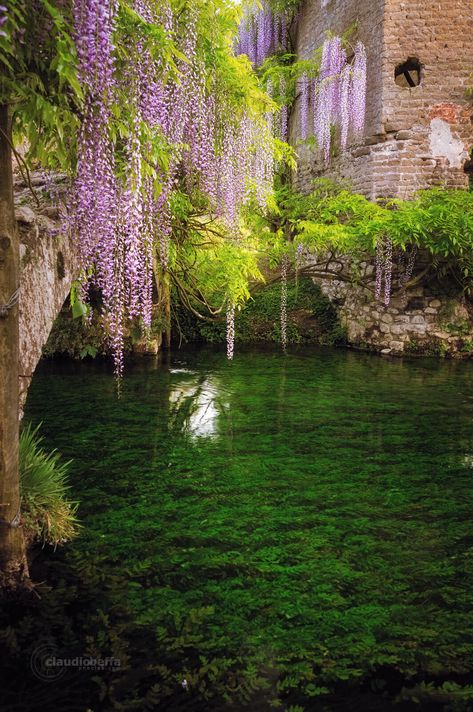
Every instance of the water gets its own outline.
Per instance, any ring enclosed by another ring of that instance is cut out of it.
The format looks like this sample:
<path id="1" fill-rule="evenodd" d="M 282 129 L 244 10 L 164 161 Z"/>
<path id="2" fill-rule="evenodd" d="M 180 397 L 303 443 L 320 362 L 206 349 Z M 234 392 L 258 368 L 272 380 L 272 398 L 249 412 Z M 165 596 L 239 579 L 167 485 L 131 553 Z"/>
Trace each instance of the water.
<path id="1" fill-rule="evenodd" d="M 159 709 L 209 709 L 237 696 L 239 708 L 250 698 L 250 709 L 261 709 L 274 698 L 311 710 L 341 709 L 351 695 L 347 709 L 389 709 L 402 687 L 415 687 L 420 682 L 466 684 L 473 659 L 473 531 L 471 526 L 473 449 L 473 365 L 432 360 L 395 361 L 349 352 L 304 348 L 285 355 L 276 350 L 239 351 L 233 364 L 226 361 L 223 351 L 206 349 L 178 352 L 160 362 L 144 359 L 130 366 L 118 401 L 113 377 L 102 363 L 42 363 L 33 381 L 25 416 L 42 427 L 47 444 L 74 460 L 71 472 L 73 496 L 81 501 L 82 535 L 68 550 L 93 559 L 103 571 L 124 574 L 124 589 L 112 595 L 125 600 L 135 624 L 157 636 L 152 661 L 164 663 L 169 671 L 167 693 L 162 687 Z M 421 709 L 445 709 L 434 704 L 424 689 Z M 267 690 L 260 691 L 260 678 L 265 678 Z"/>

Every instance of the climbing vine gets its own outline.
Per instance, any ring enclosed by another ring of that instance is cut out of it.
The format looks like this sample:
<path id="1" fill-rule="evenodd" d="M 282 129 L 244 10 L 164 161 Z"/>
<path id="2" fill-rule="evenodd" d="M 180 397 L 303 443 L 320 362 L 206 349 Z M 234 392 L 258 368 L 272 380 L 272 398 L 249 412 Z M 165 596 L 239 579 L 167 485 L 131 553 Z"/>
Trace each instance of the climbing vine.
<path id="1" fill-rule="evenodd" d="M 146 331 L 151 326 L 154 245 L 157 241 L 160 267 L 166 273 L 173 258 L 169 250 L 172 225 L 170 194 L 178 187 L 184 187 L 188 194 L 204 193 L 208 212 L 218 218 L 231 239 L 238 238 L 240 209 L 251 196 L 263 210 L 273 187 L 274 143 L 262 110 L 271 107 L 247 64 L 234 60 L 224 29 L 213 38 L 202 25 L 204 8 L 198 4 L 186 5 L 178 14 L 168 2 L 138 0 L 124 9 L 111 1 L 98 5 L 76 0 L 74 10 L 74 34 L 78 49 L 79 75 L 86 102 L 79 143 L 75 211 L 73 228 L 80 238 L 85 283 L 94 282 L 102 291 L 112 339 L 117 374 L 123 370 L 123 339 L 128 318 L 140 319 Z M 130 111 L 124 116 L 116 107 L 126 104 L 125 95 L 131 97 Z M 226 77 L 220 70 L 218 53 L 226 53 Z M 236 90 L 245 99 L 236 107 Z M 117 112 L 122 122 L 116 127 L 113 117 Z M 248 99 L 257 99 L 256 108 Z"/>
<path id="2" fill-rule="evenodd" d="M 45 167 L 66 169 L 73 178 L 68 226 L 76 238 L 82 266 L 80 299 L 85 302 L 91 284 L 101 290 L 106 321 L 118 375 L 122 374 L 124 336 L 129 320 L 138 320 L 146 334 L 152 319 L 153 275 L 165 284 L 182 247 L 182 232 L 175 236 L 174 192 L 185 192 L 202 216 L 208 215 L 214 224 L 214 232 L 227 240 L 238 241 L 241 235 L 240 216 L 243 205 L 253 200 L 263 211 L 272 193 L 275 157 L 279 161 L 290 156 L 286 148 L 272 136 L 270 117 L 275 108 L 245 57 L 235 56 L 233 44 L 242 11 L 224 0 L 189 2 L 142 0 L 93 2 L 84 0 L 36 0 L 30 3 L 19 0 L 2 7 L 0 45 L 4 69 L 1 82 L 2 97 L 12 106 L 15 142 L 26 142 L 28 162 L 39 160 Z M 224 300 L 234 306 L 239 298 L 227 290 Z"/>
<path id="3" fill-rule="evenodd" d="M 446 277 L 461 292 L 471 293 L 473 272 L 473 195 L 468 191 L 437 188 L 420 191 L 413 200 L 394 199 L 373 202 L 337 184 L 321 179 L 315 183 L 312 192 L 302 195 L 285 184 L 277 186 L 274 205 L 266 216 L 256 211 L 246 212 L 249 229 L 256 234 L 268 229 L 267 249 L 272 253 L 274 262 L 281 263 L 284 256 L 288 256 L 295 274 L 305 274 L 327 279 L 333 279 L 363 286 L 385 305 L 389 305 L 392 296 L 429 279 L 438 281 Z M 360 276 L 358 265 L 375 261 L 376 265 L 375 275 Z"/>

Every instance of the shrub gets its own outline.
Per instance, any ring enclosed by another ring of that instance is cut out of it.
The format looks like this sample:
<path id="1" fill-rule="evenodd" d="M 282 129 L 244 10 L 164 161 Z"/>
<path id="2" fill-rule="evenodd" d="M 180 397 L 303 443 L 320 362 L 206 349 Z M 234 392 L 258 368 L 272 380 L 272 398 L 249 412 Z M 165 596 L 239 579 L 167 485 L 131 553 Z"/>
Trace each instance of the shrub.
<path id="1" fill-rule="evenodd" d="M 56 546 L 70 540 L 76 535 L 79 525 L 76 515 L 78 504 L 68 499 L 68 472 L 69 462 L 61 462 L 59 453 L 55 450 L 49 453 L 41 447 L 42 439 L 38 434 L 39 426 L 33 430 L 30 424 L 21 432 L 19 448 L 22 517 L 27 541 L 38 541 Z"/>

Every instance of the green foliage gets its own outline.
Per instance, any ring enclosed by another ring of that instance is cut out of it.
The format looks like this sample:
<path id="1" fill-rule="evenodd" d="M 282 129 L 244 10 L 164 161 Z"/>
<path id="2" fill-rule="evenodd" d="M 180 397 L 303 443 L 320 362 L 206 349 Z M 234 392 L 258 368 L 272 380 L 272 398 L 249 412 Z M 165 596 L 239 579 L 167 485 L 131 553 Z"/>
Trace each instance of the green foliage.
<path id="1" fill-rule="evenodd" d="M 467 191 L 436 188 L 420 192 L 415 200 L 410 201 L 392 200 L 374 203 L 359 195 L 322 184 L 317 186 L 308 198 L 301 200 L 307 209 L 304 219 L 300 217 L 300 206 L 297 196 L 290 196 L 288 201 L 297 234 L 307 246 L 318 252 L 329 249 L 335 249 L 339 252 L 373 251 L 378 241 L 385 236 L 389 236 L 395 247 L 405 249 L 411 245 L 427 250 L 434 256 L 452 257 L 458 260 L 470 260 L 473 242 L 473 195 Z"/>
<path id="2" fill-rule="evenodd" d="M 434 336 L 432 336 L 427 339 L 424 338 L 420 343 L 416 338 L 410 338 L 405 344 L 404 351 L 407 355 L 414 356 L 428 356 L 445 358 L 448 352 L 448 344 Z"/>
<path id="3" fill-rule="evenodd" d="M 349 189 L 326 180 L 317 180 L 311 193 L 305 195 L 293 190 L 286 184 L 279 185 L 269 214 L 265 216 L 258 211 L 248 212 L 246 216 L 249 230 L 258 236 L 269 230 L 268 248 L 277 260 L 284 251 L 293 256 L 295 245 L 301 244 L 311 253 L 322 257 L 330 253 L 349 256 L 356 260 L 373 258 L 378 242 L 389 236 L 399 254 L 413 248 L 430 256 L 431 270 L 440 279 L 447 277 L 461 289 L 471 292 L 473 280 L 473 195 L 470 191 L 436 188 L 419 192 L 414 200 L 404 201 L 395 199 L 372 202 L 361 195 L 352 193 Z"/>
<path id="4" fill-rule="evenodd" d="M 237 305 L 243 305 L 250 297 L 249 286 L 250 279 L 259 281 L 263 279 L 257 263 L 257 254 L 245 245 L 219 240 L 200 249 L 196 249 L 192 242 L 185 245 L 182 254 L 184 261 L 194 260 L 195 279 L 200 291 L 205 294 L 209 302 L 229 301 Z"/>
<path id="5" fill-rule="evenodd" d="M 399 702 L 410 702 L 415 704 L 419 709 L 428 709 L 432 707 L 442 708 L 447 712 L 469 712 L 473 706 L 473 685 L 461 685 L 455 682 L 448 682 L 438 685 L 423 682 L 411 688 L 404 688 L 399 695 Z"/>
<path id="6" fill-rule="evenodd" d="M 196 191 L 189 195 L 176 190 L 171 202 L 174 236 L 171 251 L 169 271 L 170 280 L 179 301 L 195 316 L 210 319 L 225 313 L 227 303 L 232 303 L 238 307 L 244 304 L 250 297 L 250 283 L 261 282 L 263 278 L 258 263 L 259 256 L 258 241 L 250 238 L 239 240 L 228 240 L 227 230 L 219 221 L 208 214 L 208 208 L 204 196 Z"/>
<path id="7" fill-rule="evenodd" d="M 38 159 L 44 167 L 69 170 L 74 161 L 74 148 L 79 125 L 78 112 L 83 98 L 76 72 L 76 50 L 71 35 L 70 18 L 61 4 L 44 0 L 34 3 L 23 0 L 14 0 L 8 3 L 8 19 L 3 28 L 6 36 L 0 36 L 0 61 L 4 64 L 0 73 L 0 101 L 12 105 L 14 143 L 27 146 L 27 160 Z"/>
<path id="8" fill-rule="evenodd" d="M 449 322 L 443 325 L 446 331 L 452 335 L 459 336 L 468 336 L 471 332 L 471 326 L 470 322 L 466 319 L 460 319 L 454 322 Z"/>
<path id="9" fill-rule="evenodd" d="M 342 342 L 344 339 L 335 308 L 310 279 L 305 278 L 288 283 L 288 343 L 312 343 L 333 344 Z M 243 343 L 268 342 L 281 342 L 280 323 L 281 285 L 277 282 L 256 291 L 248 302 L 237 312 L 235 320 L 235 341 Z M 199 339 L 215 343 L 225 341 L 226 325 L 221 322 L 193 324 Z M 196 334 L 191 332 L 195 340 Z"/>
<path id="10" fill-rule="evenodd" d="M 54 450 L 48 453 L 42 446 L 43 440 L 38 434 L 39 426 L 35 429 L 29 424 L 21 431 L 19 449 L 21 504 L 21 513 L 27 539 L 57 546 L 72 539 L 77 533 L 79 525 L 76 516 L 77 504 L 69 499 L 68 473 L 70 462 L 61 462 L 59 453 Z"/>
<path id="11" fill-rule="evenodd" d="M 64 307 L 55 321 L 46 343 L 43 348 L 43 356 L 49 357 L 61 354 L 76 358 L 94 357 L 98 355 L 104 356 L 109 354 L 109 348 L 106 331 L 98 309 L 94 309 L 91 320 L 83 318 L 84 312 L 74 313 L 74 306 L 83 302 L 75 301 L 73 308 Z"/>

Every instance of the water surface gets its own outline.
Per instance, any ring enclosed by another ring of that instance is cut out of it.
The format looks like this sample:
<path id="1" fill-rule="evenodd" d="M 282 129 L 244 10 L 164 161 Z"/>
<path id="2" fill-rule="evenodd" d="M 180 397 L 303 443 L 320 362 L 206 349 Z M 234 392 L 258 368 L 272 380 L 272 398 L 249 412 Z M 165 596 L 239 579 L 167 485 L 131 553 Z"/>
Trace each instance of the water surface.
<path id="1" fill-rule="evenodd" d="M 276 350 L 240 351 L 230 364 L 221 350 L 204 349 L 176 352 L 158 361 L 144 359 L 129 366 L 118 400 L 113 376 L 102 363 L 43 362 L 34 378 L 26 410 L 27 419 L 42 422 L 46 442 L 72 460 L 73 495 L 79 499 L 84 530 L 72 548 L 91 554 L 104 570 L 123 571 L 129 588 L 123 592 L 138 624 L 156 630 L 163 656 L 185 629 L 188 640 L 182 642 L 174 661 L 198 700 L 200 679 L 218 697 L 262 673 L 269 681 L 263 699 L 277 698 L 311 709 L 336 709 L 319 702 L 328 693 L 358 685 L 380 695 L 395 673 L 408 682 L 462 680 L 472 664 L 473 530 L 471 526 L 473 457 L 473 364 L 428 360 L 400 361 L 344 351 L 304 348 L 285 355 Z M 214 677 L 200 668 L 213 659 L 216 669 Z"/>

